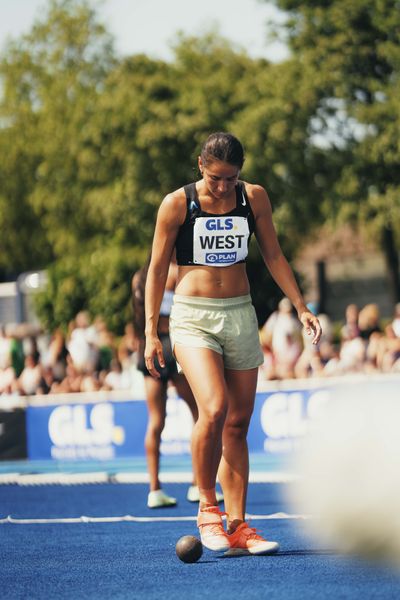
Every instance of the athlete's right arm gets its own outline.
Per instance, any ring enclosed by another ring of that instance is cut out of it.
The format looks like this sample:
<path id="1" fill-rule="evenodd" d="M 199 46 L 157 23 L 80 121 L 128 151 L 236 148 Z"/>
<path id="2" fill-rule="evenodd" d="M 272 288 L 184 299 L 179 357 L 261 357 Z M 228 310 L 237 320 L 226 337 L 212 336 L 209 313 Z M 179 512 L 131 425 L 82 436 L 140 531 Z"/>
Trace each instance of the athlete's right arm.
<path id="1" fill-rule="evenodd" d="M 180 226 L 184 221 L 186 213 L 186 199 L 182 189 L 166 196 L 162 202 L 158 212 L 153 241 L 151 260 L 148 271 L 145 290 L 145 308 L 146 320 L 145 333 L 146 337 L 145 358 L 146 367 L 152 376 L 157 378 L 160 376 L 154 365 L 156 355 L 161 366 L 164 367 L 164 359 L 162 351 L 162 346 L 157 334 L 157 330 L 160 308 L 165 288 L 171 258 Z"/>

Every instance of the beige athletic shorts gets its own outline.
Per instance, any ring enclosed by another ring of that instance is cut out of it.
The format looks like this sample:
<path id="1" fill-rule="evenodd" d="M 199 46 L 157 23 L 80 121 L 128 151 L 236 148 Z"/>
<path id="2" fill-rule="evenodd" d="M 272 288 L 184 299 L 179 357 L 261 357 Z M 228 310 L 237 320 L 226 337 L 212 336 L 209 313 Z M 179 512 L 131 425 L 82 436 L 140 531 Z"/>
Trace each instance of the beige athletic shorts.
<path id="1" fill-rule="evenodd" d="M 230 298 L 210 298 L 175 295 L 170 318 L 170 333 L 173 349 L 176 344 L 187 347 L 208 348 L 222 355 L 225 368 L 235 370 L 245 370 L 259 367 L 263 362 L 263 355 L 260 344 L 257 317 L 249 295 Z"/>

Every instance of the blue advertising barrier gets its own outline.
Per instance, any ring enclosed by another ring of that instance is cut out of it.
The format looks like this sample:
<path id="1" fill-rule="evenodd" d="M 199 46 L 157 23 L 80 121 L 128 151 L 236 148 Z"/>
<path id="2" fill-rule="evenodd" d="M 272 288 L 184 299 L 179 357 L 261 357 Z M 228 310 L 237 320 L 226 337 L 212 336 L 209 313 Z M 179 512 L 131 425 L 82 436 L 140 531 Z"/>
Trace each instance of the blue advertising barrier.
<path id="1" fill-rule="evenodd" d="M 138 390 L 136 396 L 121 392 L 54 396 L 33 397 L 28 405 L 26 418 L 28 459 L 76 460 L 83 459 L 109 460 L 114 458 L 144 456 L 144 440 L 147 423 L 147 411 L 142 391 Z M 248 434 L 249 452 L 273 455 L 287 455 L 294 451 L 316 417 L 327 401 L 341 393 L 341 388 L 353 395 L 372 394 L 377 397 L 389 395 L 400 399 L 400 375 L 371 377 L 361 376 L 343 380 L 312 380 L 262 383 L 258 388 L 254 410 Z M 167 414 L 165 427 L 162 436 L 161 451 L 163 455 L 189 454 L 191 432 L 193 424 L 190 411 L 182 400 L 174 395 L 172 390 L 167 402 Z"/>
<path id="2" fill-rule="evenodd" d="M 53 405 L 40 407 L 30 406 L 27 410 L 27 424 L 28 458 L 33 459 L 46 459 L 65 460 L 84 459 L 109 460 L 115 458 L 131 456 L 143 454 L 143 443 L 147 418 L 145 402 L 119 402 L 103 401 L 98 403 Z"/>
<path id="3" fill-rule="evenodd" d="M 315 389 L 293 389 L 270 392 L 257 392 L 256 397 L 255 408 L 249 429 L 248 438 L 249 451 L 256 453 L 287 454 L 295 450 L 298 440 L 302 438 L 308 430 L 310 422 L 317 414 L 320 409 L 329 399 L 331 395 L 330 389 L 320 388 Z"/>
<path id="4" fill-rule="evenodd" d="M 73 402 L 41 406 L 33 405 L 27 407 L 27 424 L 28 458 L 34 459 L 74 460 L 85 459 L 108 460 L 116 458 L 135 456 L 144 456 L 144 440 L 147 423 L 147 412 L 145 400 L 114 400 L 111 393 L 109 399 L 96 402 L 80 401 L 74 396 Z M 257 392 L 255 406 L 248 436 L 249 451 L 259 453 L 286 454 L 294 448 L 295 441 L 306 431 L 308 422 L 320 404 L 326 401 L 329 392 L 321 389 L 302 389 L 296 390 Z M 161 445 L 161 453 L 165 455 L 189 454 L 192 423 L 190 411 L 184 402 L 176 397 L 169 397 L 167 403 L 167 417 Z M 57 397 L 53 396 L 49 401 L 56 401 Z"/>

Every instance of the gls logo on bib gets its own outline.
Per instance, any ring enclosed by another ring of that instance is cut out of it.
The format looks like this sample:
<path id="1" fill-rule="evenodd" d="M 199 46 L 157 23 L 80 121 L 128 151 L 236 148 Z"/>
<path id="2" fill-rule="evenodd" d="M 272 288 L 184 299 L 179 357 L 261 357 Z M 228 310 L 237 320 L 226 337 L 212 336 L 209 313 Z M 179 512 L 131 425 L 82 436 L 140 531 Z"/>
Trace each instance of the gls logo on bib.
<path id="1" fill-rule="evenodd" d="M 248 252 L 248 246 L 249 230 L 247 218 L 239 216 L 225 217 L 198 217 L 195 222 L 193 233 L 193 262 L 196 264 L 217 266 L 225 266 L 230 264 L 234 264 L 245 259 Z"/>

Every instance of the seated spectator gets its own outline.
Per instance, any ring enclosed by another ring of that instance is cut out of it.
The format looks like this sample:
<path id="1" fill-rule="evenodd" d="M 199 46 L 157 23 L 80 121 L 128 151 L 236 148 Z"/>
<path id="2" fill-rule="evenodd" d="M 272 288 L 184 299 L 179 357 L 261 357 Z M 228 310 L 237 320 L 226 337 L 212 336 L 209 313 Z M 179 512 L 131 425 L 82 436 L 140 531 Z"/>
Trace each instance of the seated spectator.
<path id="1" fill-rule="evenodd" d="M 75 368 L 82 372 L 93 371 L 97 363 L 98 357 L 98 350 L 96 346 L 97 337 L 95 328 L 91 326 L 89 316 L 86 311 L 81 311 L 76 316 L 75 323 L 72 327 L 69 340 L 67 344 L 67 348 L 73 364 Z"/>
<path id="2" fill-rule="evenodd" d="M 339 349 L 334 345 L 330 343 L 327 347 L 321 346 L 321 355 L 323 356 L 322 361 L 323 365 L 322 372 L 319 374 L 323 377 L 327 377 L 339 375 L 341 371 L 340 358 L 340 354 Z"/>
<path id="3" fill-rule="evenodd" d="M 101 390 L 102 388 L 97 372 L 92 372 L 90 373 L 84 373 L 81 378 L 80 387 L 79 391 L 88 393 L 89 392 L 95 392 Z"/>
<path id="4" fill-rule="evenodd" d="M 387 373 L 393 371 L 396 363 L 400 358 L 400 337 L 397 337 L 394 330 L 393 322 L 385 327 L 385 334 L 380 336 L 376 351 L 376 360 L 377 366 L 381 372 Z"/>
<path id="5" fill-rule="evenodd" d="M 20 391 L 21 395 L 35 395 L 41 383 L 42 377 L 42 370 L 37 357 L 35 354 L 28 354 L 25 359 L 25 365 L 23 370 L 18 379 L 18 384 Z"/>
<path id="6" fill-rule="evenodd" d="M 29 355 L 33 357 L 36 362 L 39 362 L 41 357 L 38 347 L 37 337 L 31 333 L 24 337 L 22 341 L 23 352 L 25 357 Z"/>
<path id="7" fill-rule="evenodd" d="M 277 379 L 277 376 L 275 366 L 275 360 L 274 355 L 270 346 L 267 342 L 263 337 L 261 330 L 260 332 L 260 340 L 263 353 L 264 357 L 264 361 L 260 368 L 261 377 L 265 380 L 273 380 Z"/>
<path id="8" fill-rule="evenodd" d="M 83 376 L 82 371 L 75 366 L 69 354 L 68 353 L 67 358 L 66 375 L 60 383 L 54 383 L 52 386 L 52 393 L 76 393 L 81 391 L 81 385 Z"/>
<path id="9" fill-rule="evenodd" d="M 8 357 L 8 362 L 2 362 L 3 366 L 0 369 L 0 395 L 6 395 L 10 394 L 14 392 L 16 388 L 16 384 L 17 380 L 16 376 L 15 371 L 11 364 L 11 359 L 12 358 Z"/>
<path id="10" fill-rule="evenodd" d="M 276 372 L 278 378 L 290 378 L 294 377 L 294 367 L 301 352 L 301 333 L 300 335 L 301 328 L 298 319 L 294 316 L 291 301 L 287 298 L 283 298 L 279 303 L 278 310 L 271 314 L 261 330 L 261 334 L 266 342 L 272 350 L 274 356 Z"/>
<path id="11" fill-rule="evenodd" d="M 400 303 L 397 303 L 395 307 L 393 321 L 391 322 L 391 326 L 396 337 L 400 339 Z"/>
<path id="12" fill-rule="evenodd" d="M 378 305 L 371 302 L 362 308 L 359 314 L 358 322 L 360 333 L 361 338 L 368 341 L 372 333 L 377 332 L 381 333 L 382 331 L 379 323 L 380 315 Z"/>
<path id="13" fill-rule="evenodd" d="M 363 372 L 364 363 L 366 358 L 366 342 L 362 339 L 360 335 L 357 335 L 354 329 L 353 334 L 349 333 L 350 337 L 342 341 L 339 353 L 339 364 L 341 373 L 358 372 Z"/>
<path id="14" fill-rule="evenodd" d="M 2 324 L 0 324 L 0 369 L 4 369 L 10 367 L 11 355 L 11 341 L 7 333 L 5 326 Z"/>
<path id="15" fill-rule="evenodd" d="M 57 328 L 52 334 L 46 349 L 41 357 L 41 362 L 44 367 L 49 368 L 53 371 L 54 379 L 60 381 L 65 377 L 67 350 L 65 343 L 65 339 L 61 329 Z"/>
<path id="16" fill-rule="evenodd" d="M 54 376 L 54 370 L 49 366 L 45 367 L 42 367 L 42 376 L 38 387 L 35 394 L 40 394 L 44 395 L 54 392 L 53 386 L 56 384 L 56 380 Z"/>
<path id="17" fill-rule="evenodd" d="M 102 317 L 97 317 L 94 321 L 94 326 L 96 331 L 96 335 L 93 341 L 98 350 L 98 359 L 96 367 L 99 371 L 105 370 L 109 371 L 111 362 L 116 354 L 116 346 L 114 336 L 108 328 L 106 323 Z"/>
<path id="18" fill-rule="evenodd" d="M 360 330 L 358 321 L 359 319 L 359 307 L 355 304 L 350 304 L 346 307 L 345 316 L 345 323 L 341 329 L 340 334 L 341 340 L 348 339 L 352 339 L 360 334 Z"/>
<path id="19" fill-rule="evenodd" d="M 322 334 L 319 342 L 316 346 L 312 343 L 312 339 L 303 328 L 302 332 L 303 350 L 296 363 L 295 368 L 295 374 L 297 378 L 306 378 L 312 376 L 317 376 L 321 375 L 325 365 L 333 355 L 332 341 L 333 337 L 332 325 L 329 317 L 322 313 L 317 315 L 322 328 Z M 316 313 L 316 307 L 311 303 L 307 305 L 310 311 Z"/>
<path id="20" fill-rule="evenodd" d="M 128 371 L 123 371 L 121 363 L 117 359 L 113 359 L 111 363 L 111 369 L 106 375 L 104 379 L 104 383 L 105 389 L 114 390 L 126 390 L 130 389 L 131 385 L 131 379 Z"/>

